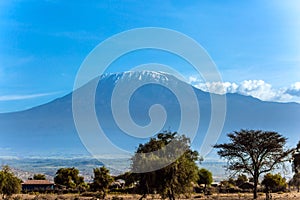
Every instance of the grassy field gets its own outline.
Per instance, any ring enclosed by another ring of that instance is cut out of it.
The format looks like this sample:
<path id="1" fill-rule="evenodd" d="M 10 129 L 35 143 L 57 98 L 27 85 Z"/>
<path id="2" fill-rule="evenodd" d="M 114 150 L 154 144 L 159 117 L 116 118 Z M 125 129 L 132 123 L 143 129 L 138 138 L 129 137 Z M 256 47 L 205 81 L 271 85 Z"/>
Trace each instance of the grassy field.
<path id="1" fill-rule="evenodd" d="M 79 199 L 86 200 L 91 199 L 95 200 L 98 198 L 94 197 L 83 197 L 79 195 L 69 194 L 60 195 L 50 194 L 31 195 L 23 194 L 18 194 L 20 195 L 14 195 L 12 199 L 42 200 L 74 200 Z M 249 200 L 253 199 L 251 193 L 242 193 L 240 194 L 214 194 L 209 196 L 205 196 L 200 194 L 195 194 L 193 195 L 189 198 L 179 198 L 182 199 L 196 199 L 200 200 L 204 199 L 219 200 Z M 290 192 L 288 193 L 284 193 L 280 194 L 274 193 L 272 195 L 272 200 L 300 200 L 300 193 L 294 192 Z M 128 195 L 122 194 L 118 195 L 114 194 L 114 195 L 110 194 L 108 195 L 107 195 L 106 199 L 115 200 L 137 200 L 142 196 L 138 195 L 131 195 L 133 194 Z M 148 194 L 147 199 L 160 199 L 160 196 L 156 195 L 149 195 Z M 262 200 L 266 198 L 264 193 L 259 193 L 259 197 L 258 200 Z"/>

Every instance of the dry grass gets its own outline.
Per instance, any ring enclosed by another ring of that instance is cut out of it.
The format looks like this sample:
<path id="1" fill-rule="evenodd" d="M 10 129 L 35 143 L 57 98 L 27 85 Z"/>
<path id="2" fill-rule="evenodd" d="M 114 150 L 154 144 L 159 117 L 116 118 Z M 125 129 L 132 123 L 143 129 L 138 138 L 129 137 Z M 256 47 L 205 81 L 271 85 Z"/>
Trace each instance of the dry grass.
<path id="1" fill-rule="evenodd" d="M 29 195 L 25 194 L 18 194 L 20 195 L 15 195 L 14 194 L 13 199 L 17 200 L 21 199 L 28 200 L 87 200 L 91 199 L 92 200 L 96 200 L 96 198 L 88 197 L 83 197 L 79 195 L 69 194 L 60 195 L 52 194 Z M 236 194 L 215 194 L 207 196 L 206 196 L 199 194 L 192 195 L 189 199 L 206 200 L 252 200 L 252 194 L 250 193 L 238 193 Z M 284 193 L 280 194 L 274 193 L 272 195 L 272 200 L 300 200 L 300 193 L 294 192 L 290 192 L 288 193 Z M 125 194 L 115 195 L 109 194 L 106 199 L 111 200 L 137 200 L 142 196 L 138 195 L 127 195 Z M 148 194 L 147 199 L 160 199 L 159 195 L 149 195 Z M 259 192 L 259 196 L 258 200 L 264 200 L 265 198 L 265 194 Z M 188 199 L 186 198 L 180 198 L 183 199 Z"/>
<path id="2" fill-rule="evenodd" d="M 192 197 L 195 199 L 199 199 L 200 200 L 204 199 L 221 200 L 253 200 L 253 196 L 252 193 L 240 193 L 236 194 L 215 194 L 208 197 L 205 197 L 197 198 L 197 195 Z M 279 194 L 273 193 L 272 196 L 272 200 L 289 200 L 291 199 L 296 200 L 300 200 L 300 193 L 290 192 L 292 193 L 287 193 Z M 263 193 L 259 193 L 258 196 L 258 200 L 264 200 L 265 198 L 265 194 Z"/>

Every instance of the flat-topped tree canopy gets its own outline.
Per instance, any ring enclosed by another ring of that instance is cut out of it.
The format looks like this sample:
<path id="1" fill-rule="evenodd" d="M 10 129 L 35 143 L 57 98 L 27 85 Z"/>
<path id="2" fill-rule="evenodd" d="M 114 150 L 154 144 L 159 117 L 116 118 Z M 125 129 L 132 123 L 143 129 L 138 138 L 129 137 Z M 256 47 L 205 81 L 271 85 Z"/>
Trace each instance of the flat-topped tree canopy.
<path id="1" fill-rule="evenodd" d="M 239 172 L 246 173 L 250 174 L 253 178 L 254 182 L 254 187 L 253 194 L 255 200 L 257 197 L 257 191 L 258 179 L 260 175 L 269 172 L 275 168 L 278 164 L 282 163 L 291 159 L 291 155 L 294 150 L 292 149 L 285 150 L 285 146 L 287 139 L 278 133 L 273 131 L 251 130 L 245 130 L 241 129 L 243 130 L 233 132 L 228 134 L 227 135 L 230 141 L 229 143 L 217 144 L 213 147 L 219 149 L 218 153 L 221 157 L 225 158 L 228 162 L 228 169 L 235 172 Z"/>

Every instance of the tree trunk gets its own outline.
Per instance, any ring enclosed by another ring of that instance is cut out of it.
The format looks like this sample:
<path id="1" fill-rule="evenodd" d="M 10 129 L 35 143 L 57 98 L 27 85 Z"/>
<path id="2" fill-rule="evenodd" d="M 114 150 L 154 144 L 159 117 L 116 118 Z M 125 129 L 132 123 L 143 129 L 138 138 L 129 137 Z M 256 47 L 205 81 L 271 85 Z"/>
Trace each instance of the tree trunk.
<path id="1" fill-rule="evenodd" d="M 266 196 L 266 200 L 269 200 L 270 198 L 270 192 L 268 187 L 266 187 L 265 192 Z"/>
<path id="2" fill-rule="evenodd" d="M 168 194 L 169 200 L 173 200 L 172 197 L 170 190 L 168 190 Z"/>
<path id="3" fill-rule="evenodd" d="M 168 192 L 168 194 L 169 200 L 175 200 L 175 197 L 173 189 L 171 188 Z"/>
<path id="4" fill-rule="evenodd" d="M 146 198 L 147 195 L 145 194 L 143 194 L 139 200 L 141 200 L 145 198 Z"/>
<path id="5" fill-rule="evenodd" d="M 173 189 L 171 189 L 172 199 L 175 200 L 175 197 Z"/>
<path id="6" fill-rule="evenodd" d="M 254 180 L 253 179 L 254 183 L 253 194 L 253 199 L 257 199 L 257 193 L 258 179 L 258 173 L 255 173 L 253 178 Z"/>
<path id="7" fill-rule="evenodd" d="M 253 193 L 253 199 L 257 199 L 257 185 L 254 184 Z"/>
<path id="8" fill-rule="evenodd" d="M 102 191 L 103 193 L 103 197 L 102 195 L 103 198 L 101 199 L 105 199 L 106 195 L 106 190 L 104 188 Z"/>

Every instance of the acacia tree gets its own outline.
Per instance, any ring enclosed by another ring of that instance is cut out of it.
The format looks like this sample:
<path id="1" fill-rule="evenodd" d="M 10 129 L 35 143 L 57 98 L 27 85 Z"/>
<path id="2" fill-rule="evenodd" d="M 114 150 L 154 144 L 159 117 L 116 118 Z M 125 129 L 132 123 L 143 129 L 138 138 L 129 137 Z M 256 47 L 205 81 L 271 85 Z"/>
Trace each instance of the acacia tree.
<path id="1" fill-rule="evenodd" d="M 9 167 L 8 166 L 4 166 L 2 170 L 0 172 L 0 192 L 2 195 L 2 199 L 5 199 L 13 194 L 19 193 L 21 190 L 21 180 L 18 178 L 11 172 Z"/>
<path id="2" fill-rule="evenodd" d="M 113 181 L 113 179 L 110 174 L 108 169 L 106 169 L 103 165 L 102 167 L 94 169 L 94 176 L 92 185 L 92 189 L 95 191 L 99 191 L 100 190 L 103 194 L 103 198 L 104 200 L 109 186 Z"/>
<path id="3" fill-rule="evenodd" d="M 238 173 L 247 173 L 251 175 L 254 183 L 253 194 L 254 199 L 257 199 L 257 189 L 259 177 L 261 174 L 269 172 L 275 168 L 279 164 L 289 160 L 289 156 L 294 150 L 285 150 L 284 148 L 287 139 L 278 133 L 276 132 L 257 130 L 242 130 L 238 131 L 235 131 L 226 135 L 230 138 L 230 143 L 217 144 L 213 147 L 219 149 L 218 152 L 219 156 L 227 159 L 228 165 L 227 164 L 228 169 Z"/>
<path id="4" fill-rule="evenodd" d="M 198 179 L 197 183 L 200 184 L 204 184 L 204 193 L 206 193 L 207 185 L 210 185 L 212 182 L 213 181 L 212 174 L 209 170 L 203 168 L 199 170 L 198 173 Z"/>
<path id="5" fill-rule="evenodd" d="M 158 170 L 137 174 L 138 185 L 137 188 L 138 192 L 143 195 L 141 198 L 145 197 L 147 194 L 156 192 L 161 195 L 162 199 L 167 197 L 171 200 L 174 200 L 177 195 L 182 194 L 186 194 L 192 191 L 192 182 L 197 182 L 197 171 L 198 169 L 195 162 L 198 160 L 198 152 L 190 150 L 190 142 L 188 138 L 182 135 L 182 136 L 177 135 L 177 133 L 166 132 L 158 134 L 156 138 L 151 138 L 150 141 L 144 144 L 140 144 L 135 154 L 132 159 L 132 166 L 133 172 L 137 168 L 144 166 L 150 165 L 162 159 L 166 159 L 173 154 L 165 150 L 165 147 L 171 142 L 175 144 L 173 149 L 169 151 L 174 151 L 177 149 L 185 149 L 184 153 L 179 156 L 174 162 L 163 168 Z M 162 149 L 159 156 L 155 155 L 146 158 L 139 155 L 142 153 L 147 153 L 156 151 Z"/>

